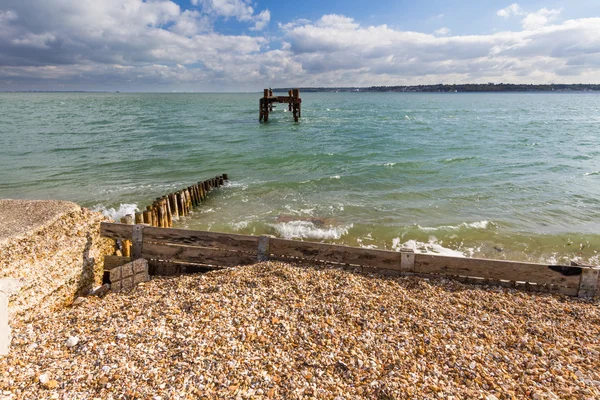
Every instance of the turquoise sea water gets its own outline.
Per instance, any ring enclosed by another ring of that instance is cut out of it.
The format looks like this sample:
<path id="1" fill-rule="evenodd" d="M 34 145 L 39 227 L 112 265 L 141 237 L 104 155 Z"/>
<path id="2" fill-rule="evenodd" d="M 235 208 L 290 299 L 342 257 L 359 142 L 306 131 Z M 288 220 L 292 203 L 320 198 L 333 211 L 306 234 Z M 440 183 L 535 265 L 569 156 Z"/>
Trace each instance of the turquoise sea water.
<path id="1" fill-rule="evenodd" d="M 209 200 L 192 215 L 177 222 L 179 227 L 254 234 L 268 233 L 284 237 L 389 249 L 408 245 L 424 251 L 471 256 L 538 261 L 578 260 L 599 264 L 600 243 L 600 94 L 591 93 L 439 93 L 303 93 L 302 121 L 296 125 L 281 104 L 271 116 L 268 124 L 258 124 L 258 94 L 0 93 L 0 198 L 63 199 L 118 215 L 150 203 L 156 197 L 217 174 L 228 173 L 231 180 L 226 187 L 212 193 Z"/>

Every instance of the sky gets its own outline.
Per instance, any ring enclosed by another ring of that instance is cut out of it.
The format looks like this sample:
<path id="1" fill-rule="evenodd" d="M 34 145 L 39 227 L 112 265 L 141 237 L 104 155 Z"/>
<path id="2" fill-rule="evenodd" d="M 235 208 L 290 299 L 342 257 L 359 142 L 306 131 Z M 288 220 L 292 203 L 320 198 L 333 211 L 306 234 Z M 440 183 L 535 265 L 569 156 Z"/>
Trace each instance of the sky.
<path id="1" fill-rule="evenodd" d="M 158 0 L 0 0 L 0 90 L 215 91 L 258 91 L 266 87 L 314 87 L 481 83 L 600 83 L 600 0 L 545 1 L 480 1 L 436 0 L 428 1 L 348 0 L 344 1 Z"/>

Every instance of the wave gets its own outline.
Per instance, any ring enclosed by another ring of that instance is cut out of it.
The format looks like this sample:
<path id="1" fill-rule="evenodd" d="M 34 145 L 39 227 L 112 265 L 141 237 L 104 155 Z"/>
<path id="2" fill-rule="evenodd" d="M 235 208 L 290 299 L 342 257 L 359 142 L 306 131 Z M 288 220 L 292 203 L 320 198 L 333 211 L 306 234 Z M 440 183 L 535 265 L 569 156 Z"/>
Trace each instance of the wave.
<path id="1" fill-rule="evenodd" d="M 392 250 L 399 251 L 403 248 L 409 248 L 418 253 L 430 254 L 446 256 L 460 257 L 467 258 L 464 252 L 444 247 L 438 243 L 436 238 L 432 237 L 427 243 L 414 240 L 409 240 L 401 244 L 401 238 L 394 238 L 392 242 Z M 471 255 L 473 251 L 471 248 L 467 250 Z"/>
<path id="2" fill-rule="evenodd" d="M 600 170 L 598 170 L 596 171 L 588 172 L 583 174 L 583 176 L 591 176 L 600 175 Z"/>
<path id="3" fill-rule="evenodd" d="M 464 222 L 460 224 L 456 225 L 450 225 L 435 227 L 424 227 L 417 225 L 418 229 L 425 232 L 430 232 L 442 230 L 451 231 L 457 231 L 463 229 L 470 229 L 470 228 L 482 230 L 491 229 L 496 228 L 497 224 L 491 221 L 484 220 L 478 221 L 470 223 Z"/>
<path id="4" fill-rule="evenodd" d="M 323 226 L 319 227 L 310 221 L 297 220 L 297 221 L 282 222 L 270 225 L 277 231 L 278 235 L 286 239 L 316 239 L 323 240 L 340 239 L 343 235 L 347 234 L 349 229 L 354 226 L 351 224 L 347 226 Z"/>
<path id="5" fill-rule="evenodd" d="M 94 211 L 99 212 L 115 221 L 119 221 L 123 217 L 127 215 L 134 214 L 139 210 L 137 204 L 120 204 L 119 209 L 111 208 L 107 208 L 102 205 L 97 205 L 90 210 Z"/>
<path id="6" fill-rule="evenodd" d="M 478 157 L 472 156 L 468 157 L 457 157 L 441 160 L 441 162 L 446 163 L 453 163 L 458 162 L 471 160 L 476 158 Z"/>

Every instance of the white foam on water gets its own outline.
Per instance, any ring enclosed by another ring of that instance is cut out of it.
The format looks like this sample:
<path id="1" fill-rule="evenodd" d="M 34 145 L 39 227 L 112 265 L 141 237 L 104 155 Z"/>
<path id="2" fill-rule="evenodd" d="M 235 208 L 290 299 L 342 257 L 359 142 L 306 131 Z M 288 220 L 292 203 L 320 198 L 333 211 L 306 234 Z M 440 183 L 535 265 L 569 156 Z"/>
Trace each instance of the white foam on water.
<path id="1" fill-rule="evenodd" d="M 495 223 L 487 220 L 481 220 L 483 221 L 478 221 L 470 223 L 464 222 L 460 224 L 456 225 L 451 225 L 435 227 L 423 227 L 417 224 L 417 228 L 425 232 L 429 232 L 441 230 L 447 230 L 456 231 L 462 229 L 466 229 L 471 228 L 483 230 L 488 229 L 493 229 L 496 225 Z"/>
<path id="2" fill-rule="evenodd" d="M 246 220 L 244 221 L 240 221 L 235 223 L 231 223 L 230 225 L 233 229 L 237 231 L 247 228 L 250 222 L 251 221 Z"/>
<path id="3" fill-rule="evenodd" d="M 313 208 L 305 209 L 301 209 L 297 210 L 292 207 L 292 205 L 284 205 L 284 208 L 291 213 L 297 215 L 307 215 L 312 216 L 315 210 L 314 206 Z"/>
<path id="4" fill-rule="evenodd" d="M 137 204 L 120 204 L 119 209 L 111 208 L 107 208 L 102 205 L 97 205 L 90 210 L 94 211 L 99 212 L 115 221 L 119 221 L 123 217 L 130 214 L 135 214 L 135 212 L 139 211 Z"/>
<path id="5" fill-rule="evenodd" d="M 377 249 L 378 247 L 377 245 L 371 244 L 365 244 L 363 243 L 363 239 L 359 238 L 356 239 L 356 240 L 359 247 L 369 249 Z M 370 233 L 366 236 L 365 236 L 364 240 L 373 240 Z"/>
<path id="6" fill-rule="evenodd" d="M 340 175 L 333 175 L 335 176 L 330 176 L 330 179 L 339 179 L 341 178 Z"/>
<path id="7" fill-rule="evenodd" d="M 330 239 L 339 239 L 344 235 L 348 233 L 348 231 L 353 225 L 351 224 L 347 226 L 331 226 L 317 227 L 312 221 L 292 221 L 279 223 L 271 225 L 282 238 L 291 239 L 297 238 L 302 239 L 317 239 L 321 240 Z"/>
<path id="8" fill-rule="evenodd" d="M 384 164 L 383 165 L 383 166 L 390 167 L 391 167 L 397 164 L 394 162 L 389 162 Z"/>
<path id="9" fill-rule="evenodd" d="M 583 176 L 589 176 L 600 175 L 600 171 L 591 171 L 593 172 L 588 172 L 583 174 Z"/>
<path id="10" fill-rule="evenodd" d="M 228 180 L 229 181 L 225 181 L 223 187 L 228 188 L 242 188 L 242 190 L 244 190 L 248 188 L 248 184 L 236 181 L 232 181 Z"/>
<path id="11" fill-rule="evenodd" d="M 466 258 L 465 254 L 461 251 L 451 249 L 444 247 L 437 242 L 437 238 L 431 236 L 427 243 L 414 240 L 409 240 L 403 243 L 402 244 L 400 238 L 394 238 L 392 242 L 392 250 L 399 251 L 403 248 L 409 248 L 418 253 L 430 254 L 437 255 L 459 257 Z M 471 253 L 471 249 L 467 250 Z"/>

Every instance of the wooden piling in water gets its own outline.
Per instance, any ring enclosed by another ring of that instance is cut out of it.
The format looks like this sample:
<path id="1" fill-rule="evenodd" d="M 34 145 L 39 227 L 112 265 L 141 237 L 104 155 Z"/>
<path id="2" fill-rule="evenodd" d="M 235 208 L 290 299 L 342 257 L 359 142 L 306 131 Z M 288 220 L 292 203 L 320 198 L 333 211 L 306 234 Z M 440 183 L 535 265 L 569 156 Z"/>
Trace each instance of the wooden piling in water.
<path id="1" fill-rule="evenodd" d="M 147 224 L 154 227 L 169 228 L 173 226 L 173 220 L 184 216 L 188 216 L 194 207 L 201 205 L 207 198 L 208 194 L 211 190 L 222 186 L 228 178 L 228 174 L 222 174 L 206 180 L 195 183 L 178 191 L 156 198 L 152 205 L 147 206 L 145 210 L 128 216 L 132 225 L 135 220 L 135 224 Z"/>
<path id="2" fill-rule="evenodd" d="M 176 194 L 172 193 L 169 196 L 169 200 L 171 209 L 173 216 L 173 217 L 178 218 L 179 216 L 179 211 L 177 205 L 177 199 Z"/>
<path id="3" fill-rule="evenodd" d="M 144 210 L 143 213 L 143 222 L 146 224 L 151 225 L 152 220 L 151 218 L 151 214 L 149 210 Z"/>

